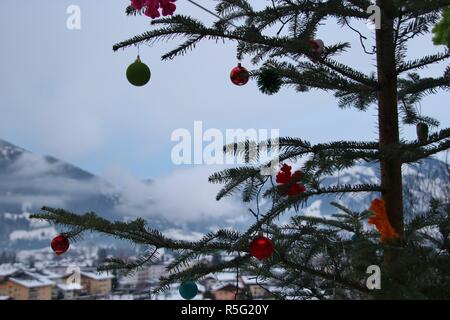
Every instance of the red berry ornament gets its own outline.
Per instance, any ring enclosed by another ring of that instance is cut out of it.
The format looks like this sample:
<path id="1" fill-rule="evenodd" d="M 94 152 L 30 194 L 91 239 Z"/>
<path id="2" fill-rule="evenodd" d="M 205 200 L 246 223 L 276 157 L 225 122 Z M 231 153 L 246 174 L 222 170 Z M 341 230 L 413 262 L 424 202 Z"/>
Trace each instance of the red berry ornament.
<path id="1" fill-rule="evenodd" d="M 176 5 L 173 3 L 177 0 L 131 0 L 131 6 L 137 10 L 141 10 L 145 9 L 144 14 L 149 17 L 153 19 L 160 17 L 161 15 L 159 11 L 161 9 L 163 16 L 173 15 L 176 9 Z"/>
<path id="2" fill-rule="evenodd" d="M 303 173 L 300 171 L 296 171 L 293 173 L 291 173 L 292 167 L 286 164 L 284 164 L 279 172 L 276 177 L 276 181 L 278 184 L 278 191 L 281 196 L 295 196 L 305 192 L 306 189 L 304 185 L 299 182 L 303 177 Z"/>
<path id="3" fill-rule="evenodd" d="M 239 63 L 238 66 L 232 69 L 230 74 L 230 78 L 234 85 L 242 86 L 245 85 L 249 80 L 250 75 L 249 74 L 248 70 Z"/>
<path id="4" fill-rule="evenodd" d="M 70 245 L 69 241 L 66 237 L 62 235 L 59 235 L 53 239 L 51 243 L 51 247 L 56 254 L 58 256 L 64 253 L 68 250 Z"/>
<path id="5" fill-rule="evenodd" d="M 268 258 L 272 255 L 274 250 L 272 241 L 269 239 L 263 236 L 258 236 L 251 242 L 250 247 L 250 254 L 255 257 L 259 260 L 263 260 Z"/>

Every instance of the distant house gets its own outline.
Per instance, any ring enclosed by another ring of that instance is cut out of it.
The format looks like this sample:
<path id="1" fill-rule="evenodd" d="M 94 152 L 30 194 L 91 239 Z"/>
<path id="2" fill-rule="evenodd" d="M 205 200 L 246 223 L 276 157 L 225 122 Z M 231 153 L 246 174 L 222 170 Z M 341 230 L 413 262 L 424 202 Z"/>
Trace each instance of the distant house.
<path id="1" fill-rule="evenodd" d="M 166 266 L 163 264 L 154 264 L 150 266 L 149 267 L 149 278 L 151 282 L 157 283 L 161 277 L 167 275 L 168 271 L 167 273 Z"/>
<path id="2" fill-rule="evenodd" d="M 126 276 L 123 276 L 118 279 L 118 285 L 119 289 L 124 290 L 133 290 L 145 287 L 147 286 L 149 279 L 149 269 L 148 267 L 144 267 L 142 268 L 137 270 L 131 274 Z"/>
<path id="3" fill-rule="evenodd" d="M 269 294 L 268 293 L 263 287 L 261 287 L 262 282 L 260 281 L 258 282 L 256 277 L 254 276 L 251 277 L 247 276 L 242 276 L 240 279 L 242 283 L 246 289 L 251 295 L 253 299 L 256 299 L 267 298 Z"/>
<path id="4" fill-rule="evenodd" d="M 211 291 L 213 287 L 224 284 L 225 283 L 236 283 L 236 273 L 228 272 L 219 272 L 221 273 L 210 274 L 204 278 L 203 282 L 207 291 Z"/>
<path id="5" fill-rule="evenodd" d="M 86 291 L 90 295 L 95 295 L 104 296 L 110 294 L 112 290 L 112 279 L 115 277 L 105 272 L 100 273 L 94 272 L 87 272 L 81 271 L 81 284 Z"/>
<path id="6" fill-rule="evenodd" d="M 118 280 L 120 289 L 125 290 L 143 289 L 147 288 L 149 284 L 153 284 L 158 283 L 160 277 L 166 274 L 165 266 L 161 264 L 156 264 L 147 266 L 140 268 L 131 274 L 125 277 L 122 277 Z"/>
<path id="7" fill-rule="evenodd" d="M 236 294 L 240 294 L 242 292 L 242 288 L 240 284 L 238 289 L 235 284 L 227 283 L 224 284 L 219 284 L 211 288 L 212 299 L 215 300 L 235 300 Z"/>
<path id="8" fill-rule="evenodd" d="M 74 283 L 67 284 L 63 283 L 60 283 L 56 285 L 55 289 L 56 295 L 55 299 L 66 300 L 71 300 L 75 299 L 80 296 L 81 293 L 84 287 L 80 284 Z"/>
<path id="9" fill-rule="evenodd" d="M 53 289 L 55 285 L 55 282 L 30 272 L 17 271 L 11 274 L 0 276 L 0 296 L 8 296 L 15 300 L 51 300 Z"/>

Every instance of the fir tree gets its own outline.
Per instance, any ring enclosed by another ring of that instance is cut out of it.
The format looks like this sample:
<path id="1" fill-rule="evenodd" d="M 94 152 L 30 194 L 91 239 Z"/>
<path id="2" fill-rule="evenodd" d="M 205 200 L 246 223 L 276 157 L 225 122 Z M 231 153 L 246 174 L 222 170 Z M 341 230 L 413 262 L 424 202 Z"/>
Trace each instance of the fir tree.
<path id="1" fill-rule="evenodd" d="M 272 208 L 261 214 L 253 212 L 258 221 L 244 232 L 221 230 L 206 235 L 198 242 L 171 240 L 152 228 L 142 219 L 128 222 L 111 222 L 99 217 L 94 213 L 74 214 L 62 209 L 43 208 L 44 212 L 33 216 L 67 228 L 66 235 L 70 238 L 88 231 L 94 231 L 150 247 L 150 251 L 132 263 L 118 259 L 110 259 L 100 270 L 122 269 L 131 271 L 146 263 L 151 263 L 156 249 L 165 248 L 181 253 L 167 268 L 173 273 L 161 280 L 156 292 L 166 289 L 172 283 L 201 278 L 211 273 L 238 269 L 257 276 L 257 280 L 270 280 L 281 289 L 270 293 L 279 299 L 380 298 L 450 298 L 450 207 L 448 199 L 433 199 L 428 211 L 407 220 L 404 215 L 402 165 L 414 163 L 448 149 L 450 145 L 450 128 L 424 135 L 423 129 L 439 125 L 438 120 L 419 114 L 415 107 L 425 96 L 450 88 L 450 67 L 445 68 L 441 76 L 422 78 L 418 71 L 430 65 L 450 59 L 448 48 L 414 60 L 407 59 L 409 41 L 428 34 L 435 28 L 441 34 L 449 34 L 441 14 L 450 4 L 448 0 L 361 0 L 271 0 L 263 10 L 254 10 L 250 0 L 219 0 L 216 9 L 217 20 L 211 27 L 192 17 L 177 15 L 151 21 L 154 29 L 114 45 L 114 50 L 145 43 L 153 44 L 158 40 L 171 40 L 177 36 L 185 37 L 186 41 L 161 57 L 164 61 L 185 54 L 203 40 L 223 40 L 237 42 L 238 57 L 250 56 L 259 69 L 252 71 L 252 77 L 258 77 L 267 68 L 276 71 L 282 86 L 293 87 L 300 92 L 316 89 L 333 92 L 341 108 L 352 107 L 363 111 L 377 104 L 379 136 L 378 141 L 334 141 L 314 145 L 300 138 L 287 137 L 279 140 L 281 162 L 291 162 L 304 158 L 301 178 L 307 191 L 288 196 L 280 195 L 280 186 L 273 184 L 273 177 L 261 175 L 261 168 L 268 164 L 257 165 L 258 153 L 264 147 L 273 147 L 273 140 L 260 145 L 248 141 L 225 147 L 225 151 L 245 158 L 249 165 L 220 172 L 210 177 L 210 182 L 224 184 L 217 200 L 241 190 L 244 202 L 259 201 L 260 196 L 272 200 Z M 354 27 L 355 23 L 367 21 L 371 15 L 368 9 L 374 3 L 381 11 L 381 26 L 373 32 L 376 40 L 373 50 L 362 47 L 370 59 L 375 54 L 377 71 L 369 75 L 337 61 L 335 57 L 350 48 L 348 43 L 328 43 L 319 55 L 312 54 L 310 41 L 327 19 L 334 18 L 344 30 L 357 33 L 363 45 L 367 38 Z M 380 193 L 387 217 L 384 221 L 377 208 L 357 213 L 335 202 L 338 212 L 327 218 L 306 217 L 297 212 L 312 196 L 370 192 Z M 345 168 L 349 168 L 361 161 L 380 163 L 381 184 L 321 186 L 322 178 Z M 274 242 L 275 254 L 263 262 L 256 261 L 249 253 L 249 243 L 262 229 Z M 379 265 L 383 272 L 383 286 L 381 290 L 370 291 L 365 284 L 366 270 L 369 265 Z M 190 263 L 203 256 L 214 254 L 220 251 L 237 254 L 234 259 L 211 265 Z M 400 139 L 400 125 L 417 125 L 421 137 L 412 142 Z M 380 242 L 378 231 L 365 228 L 368 219 L 378 219 L 379 225 L 392 228 L 390 237 Z M 287 213 L 293 214 L 289 224 L 279 225 L 276 219 Z M 126 14 L 133 15 L 143 13 L 129 6 Z"/>

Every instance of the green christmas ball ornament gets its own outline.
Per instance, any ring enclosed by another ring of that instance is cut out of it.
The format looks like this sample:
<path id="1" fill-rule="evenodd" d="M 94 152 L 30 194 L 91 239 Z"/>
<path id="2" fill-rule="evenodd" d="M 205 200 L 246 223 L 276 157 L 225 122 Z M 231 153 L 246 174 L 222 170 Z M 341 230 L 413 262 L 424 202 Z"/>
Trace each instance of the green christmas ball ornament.
<path id="1" fill-rule="evenodd" d="M 418 140 L 420 143 L 424 143 L 428 141 L 429 135 L 429 126 L 425 123 L 422 122 L 417 124 L 417 136 Z"/>
<path id="2" fill-rule="evenodd" d="M 181 284 L 179 288 L 179 292 L 182 297 L 187 300 L 191 300 L 192 299 L 197 295 L 198 291 L 198 287 L 197 287 L 196 283 L 195 283 L 191 281 L 186 281 Z"/>
<path id="3" fill-rule="evenodd" d="M 140 87 L 146 85 L 149 81 L 151 77 L 151 72 L 148 66 L 141 61 L 139 56 L 138 56 L 135 62 L 131 64 L 128 68 L 126 72 L 126 75 L 128 80 L 132 85 Z"/>
<path id="4" fill-rule="evenodd" d="M 441 20 L 440 21 L 432 30 L 434 34 L 433 41 L 435 45 L 446 45 L 450 48 L 450 7 L 448 7 L 443 11 L 443 15 Z"/>
<path id="5" fill-rule="evenodd" d="M 280 90 L 282 83 L 281 77 L 280 75 L 275 69 L 267 67 L 263 67 L 260 72 L 257 79 L 257 84 L 261 92 L 268 95 L 272 95 L 276 93 Z"/>

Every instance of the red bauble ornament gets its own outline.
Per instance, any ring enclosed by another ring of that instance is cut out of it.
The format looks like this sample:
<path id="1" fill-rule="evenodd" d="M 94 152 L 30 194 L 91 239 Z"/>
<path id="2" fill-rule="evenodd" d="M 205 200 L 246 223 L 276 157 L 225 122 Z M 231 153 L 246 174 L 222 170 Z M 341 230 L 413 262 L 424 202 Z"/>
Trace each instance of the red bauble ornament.
<path id="1" fill-rule="evenodd" d="M 69 241 L 66 237 L 62 235 L 59 235 L 53 239 L 51 243 L 51 247 L 56 254 L 58 256 L 64 253 L 68 250 L 70 245 Z"/>
<path id="2" fill-rule="evenodd" d="M 322 40 L 318 39 L 316 40 L 308 40 L 308 44 L 309 43 L 311 47 L 311 51 L 316 52 L 314 53 L 319 53 L 319 54 L 323 52 L 324 46 L 324 42 Z"/>
<path id="3" fill-rule="evenodd" d="M 251 242 L 250 247 L 250 254 L 255 257 L 259 260 L 263 260 L 268 258 L 272 255 L 274 250 L 272 241 L 269 239 L 263 236 L 258 236 Z"/>
<path id="4" fill-rule="evenodd" d="M 232 69 L 230 74 L 230 78 L 234 85 L 242 86 L 245 85 L 249 80 L 250 75 L 249 74 L 248 70 L 239 63 L 238 66 Z"/>
<path id="5" fill-rule="evenodd" d="M 322 40 L 318 39 L 316 40 L 307 40 L 307 43 L 311 46 L 311 50 L 310 57 L 313 61 L 315 61 L 319 60 L 323 52 L 324 48 L 324 43 Z"/>

